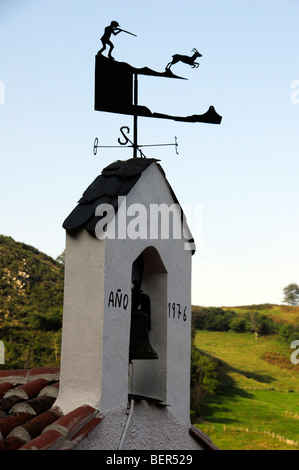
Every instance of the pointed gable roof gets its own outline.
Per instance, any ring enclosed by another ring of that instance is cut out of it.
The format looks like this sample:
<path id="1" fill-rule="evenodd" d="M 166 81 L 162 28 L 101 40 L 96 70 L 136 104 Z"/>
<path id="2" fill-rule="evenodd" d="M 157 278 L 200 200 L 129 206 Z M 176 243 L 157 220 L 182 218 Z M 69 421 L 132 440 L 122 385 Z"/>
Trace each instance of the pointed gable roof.
<path id="1" fill-rule="evenodd" d="M 98 205 L 107 203 L 113 206 L 116 212 L 118 208 L 118 197 L 127 195 L 131 190 L 139 179 L 143 171 L 153 163 L 159 161 L 155 159 L 139 158 L 133 158 L 125 161 L 116 161 L 104 168 L 102 172 L 90 185 L 85 191 L 74 210 L 69 215 L 63 223 L 63 227 L 67 232 L 72 233 L 76 232 L 84 227 L 91 235 L 95 236 L 95 227 L 101 216 L 95 216 L 95 210 Z"/>
<path id="2" fill-rule="evenodd" d="M 95 228 L 98 222 L 104 216 L 96 216 L 95 211 L 98 205 L 103 204 L 110 204 L 114 209 L 116 214 L 118 207 L 118 197 L 127 195 L 135 185 L 143 173 L 151 164 L 155 163 L 160 171 L 171 193 L 173 199 L 175 203 L 179 204 L 176 196 L 168 181 L 162 168 L 157 159 L 143 158 L 133 158 L 123 161 L 119 160 L 112 163 L 103 169 L 101 174 L 92 182 L 84 192 L 77 205 L 65 220 L 63 224 L 63 228 L 72 235 L 84 227 L 92 236 L 95 236 Z M 190 242 L 194 242 L 193 238 L 190 238 Z"/>

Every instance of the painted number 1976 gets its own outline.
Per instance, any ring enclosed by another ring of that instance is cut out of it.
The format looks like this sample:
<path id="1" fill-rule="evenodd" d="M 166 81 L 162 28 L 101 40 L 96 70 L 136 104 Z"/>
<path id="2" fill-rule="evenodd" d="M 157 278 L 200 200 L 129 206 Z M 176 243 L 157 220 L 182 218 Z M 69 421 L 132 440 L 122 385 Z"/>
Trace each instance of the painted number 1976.
<path id="1" fill-rule="evenodd" d="M 182 308 L 181 304 L 173 302 L 174 303 L 169 302 L 168 305 L 168 318 L 176 319 L 186 321 L 187 319 L 187 313 L 186 315 L 187 306 L 183 307 Z"/>

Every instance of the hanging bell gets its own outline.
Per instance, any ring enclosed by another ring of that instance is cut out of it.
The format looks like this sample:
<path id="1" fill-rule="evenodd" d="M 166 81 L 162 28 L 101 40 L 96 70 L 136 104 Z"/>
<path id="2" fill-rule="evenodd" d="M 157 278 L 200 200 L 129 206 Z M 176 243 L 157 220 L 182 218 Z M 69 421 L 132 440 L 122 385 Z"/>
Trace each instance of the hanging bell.
<path id="1" fill-rule="evenodd" d="M 131 327 L 130 338 L 129 359 L 130 363 L 132 359 L 158 359 L 158 355 L 152 347 L 150 343 L 148 334 L 149 328 L 148 314 L 139 310 L 134 310 L 131 315 Z"/>

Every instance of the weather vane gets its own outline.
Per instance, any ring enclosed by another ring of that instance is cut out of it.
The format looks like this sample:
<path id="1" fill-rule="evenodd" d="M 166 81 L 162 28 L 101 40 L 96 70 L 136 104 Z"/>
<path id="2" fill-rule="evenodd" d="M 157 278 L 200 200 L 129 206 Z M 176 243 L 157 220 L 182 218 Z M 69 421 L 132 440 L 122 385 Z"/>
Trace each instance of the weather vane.
<path id="1" fill-rule="evenodd" d="M 118 22 L 116 21 L 112 21 L 109 26 L 108 25 L 105 29 L 104 34 L 101 39 L 103 46 L 99 53 L 101 53 L 105 51 L 107 44 L 110 47 L 108 55 L 109 58 L 114 59 L 111 54 L 114 47 L 113 43 L 110 40 L 111 34 L 116 35 L 120 33 L 121 31 L 134 36 L 137 37 L 136 35 L 120 28 Z"/>
<path id="2" fill-rule="evenodd" d="M 119 145 L 125 145 L 129 143 L 133 150 L 133 157 L 137 159 L 137 151 L 141 157 L 146 157 L 140 147 L 144 147 L 170 145 L 174 145 L 177 153 L 177 137 L 174 144 L 156 144 L 142 145 L 138 144 L 138 117 L 147 117 L 165 119 L 169 119 L 182 122 L 220 124 L 222 119 L 212 105 L 205 114 L 194 114 L 190 116 L 176 116 L 153 112 L 145 106 L 139 105 L 138 100 L 138 76 L 141 75 L 178 79 L 185 79 L 172 73 L 171 67 L 179 62 L 187 64 L 194 68 L 198 68 L 199 64 L 196 59 L 203 56 L 196 49 L 192 49 L 193 54 L 191 56 L 176 54 L 172 56 L 172 61 L 167 64 L 163 72 L 158 72 L 146 67 L 140 68 L 136 68 L 124 62 L 117 62 L 112 55 L 112 51 L 114 46 L 110 39 L 112 35 L 117 36 L 121 31 L 136 37 L 136 35 L 120 28 L 118 21 L 111 21 L 110 25 L 105 28 L 103 36 L 101 37 L 102 47 L 97 53 L 95 61 L 95 101 L 94 108 L 98 111 L 110 112 L 119 114 L 132 115 L 134 119 L 133 124 L 133 142 L 122 132 L 127 128 L 127 135 L 130 131 L 127 126 L 123 126 L 120 130 L 125 140 L 118 139 Z M 98 148 L 115 148 L 115 146 L 99 146 L 97 137 L 94 143 L 93 153 L 96 155 Z M 109 46 L 108 57 L 104 57 L 103 53 L 106 49 L 107 45 Z"/>

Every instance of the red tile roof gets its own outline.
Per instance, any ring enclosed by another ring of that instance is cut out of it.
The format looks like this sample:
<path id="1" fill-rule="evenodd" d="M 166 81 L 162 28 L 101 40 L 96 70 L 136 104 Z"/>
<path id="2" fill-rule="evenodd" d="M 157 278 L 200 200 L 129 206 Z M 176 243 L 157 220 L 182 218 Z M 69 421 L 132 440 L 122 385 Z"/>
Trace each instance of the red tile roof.
<path id="1" fill-rule="evenodd" d="M 64 415 L 55 405 L 59 387 L 59 368 L 35 368 L 23 370 L 0 370 L 0 450 L 65 450 L 74 448 L 104 417 L 97 409 L 85 404 Z"/>

